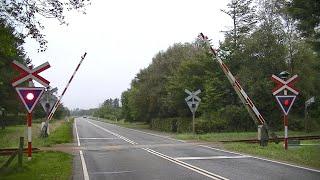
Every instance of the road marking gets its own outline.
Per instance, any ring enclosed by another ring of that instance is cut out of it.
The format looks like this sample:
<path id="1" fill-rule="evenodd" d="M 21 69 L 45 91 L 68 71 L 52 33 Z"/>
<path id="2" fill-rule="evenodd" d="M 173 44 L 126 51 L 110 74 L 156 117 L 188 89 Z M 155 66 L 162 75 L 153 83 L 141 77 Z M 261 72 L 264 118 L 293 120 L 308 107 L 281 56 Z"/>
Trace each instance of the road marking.
<path id="1" fill-rule="evenodd" d="M 86 121 L 89 123 L 107 132 L 125 141 L 131 144 L 137 144 L 137 143 L 120 135 L 111 131 L 108 130 L 104 128 L 89 121 Z"/>
<path id="2" fill-rule="evenodd" d="M 207 157 L 178 157 L 173 159 L 180 160 L 202 160 L 217 159 L 236 159 L 243 158 L 247 158 L 250 156 L 211 156 Z"/>
<path id="3" fill-rule="evenodd" d="M 109 124 L 120 128 L 127 129 L 129 130 L 138 132 L 154 136 L 163 138 L 173 140 L 173 141 L 186 142 L 186 141 L 175 139 L 168 136 L 165 136 L 151 133 L 142 131 L 140 130 L 133 129 L 120 126 L 113 124 L 107 123 Z M 93 120 L 91 119 L 89 120 L 95 121 L 97 120 Z M 102 121 L 98 121 L 96 122 L 100 122 Z"/>
<path id="4" fill-rule="evenodd" d="M 143 149 L 150 153 L 167 160 L 176 164 L 184 167 L 190 170 L 194 171 L 207 177 L 216 180 L 228 180 L 227 178 L 223 177 L 205 170 L 195 166 L 189 164 L 179 160 L 173 158 L 148 148 L 141 148 Z"/>
<path id="5" fill-rule="evenodd" d="M 89 177 L 87 168 L 84 157 L 82 150 L 79 151 L 81 161 L 82 167 L 83 172 L 84 180 L 89 180 Z M 78 146 L 80 146 L 80 142 L 77 128 L 77 120 L 75 119 L 74 121 L 76 133 L 77 141 Z"/>
<path id="6" fill-rule="evenodd" d="M 150 153 L 167 160 L 181 166 L 196 172 L 212 179 L 219 180 L 228 180 L 228 179 L 218 175 L 205 170 L 195 166 L 189 164 L 179 160 L 177 160 L 173 158 L 166 155 L 162 154 L 161 153 L 148 148 L 140 148 Z M 129 143 L 135 145 L 139 144 L 135 142 L 122 136 L 118 134 L 108 130 L 104 128 L 89 121 L 86 121 L 89 123 L 115 136 L 120 138 Z"/>
<path id="7" fill-rule="evenodd" d="M 116 171 L 112 172 L 93 172 L 89 174 L 117 174 L 128 173 L 135 172 L 133 171 Z"/>
<path id="8" fill-rule="evenodd" d="M 87 140 L 109 140 L 120 139 L 118 138 L 80 138 L 78 139 Z"/>
<path id="9" fill-rule="evenodd" d="M 252 158 L 261 160 L 271 162 L 280 164 L 289 166 L 302 169 L 311 171 L 320 173 L 320 170 L 318 170 L 310 168 L 300 166 L 287 163 L 267 159 L 254 156 L 246 155 L 239 153 L 234 152 L 220 149 L 208 146 L 203 145 L 199 145 L 199 146 L 215 150 L 223 152 L 227 152 L 228 153 L 240 155 L 245 156 L 251 157 Z"/>
<path id="10" fill-rule="evenodd" d="M 84 180 L 89 180 L 89 177 L 87 168 L 84 157 L 82 150 L 79 151 L 82 164 L 83 173 L 84 177 Z"/>
<path id="11" fill-rule="evenodd" d="M 76 133 L 77 142 L 78 146 L 80 146 L 80 142 L 77 128 L 77 123 L 75 122 L 77 122 L 76 118 L 74 121 Z"/>

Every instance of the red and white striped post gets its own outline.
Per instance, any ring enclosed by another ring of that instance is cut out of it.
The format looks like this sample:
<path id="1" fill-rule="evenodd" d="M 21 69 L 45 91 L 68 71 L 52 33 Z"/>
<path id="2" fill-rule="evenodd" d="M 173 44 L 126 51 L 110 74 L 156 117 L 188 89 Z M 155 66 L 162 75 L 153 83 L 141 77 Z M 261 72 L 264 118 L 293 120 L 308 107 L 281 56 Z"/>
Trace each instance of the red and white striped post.
<path id="1" fill-rule="evenodd" d="M 286 151 L 288 148 L 288 119 L 287 115 L 284 114 L 284 127 L 285 133 L 284 138 L 285 136 L 284 141 L 284 145 Z"/>
<path id="2" fill-rule="evenodd" d="M 31 160 L 32 158 L 32 112 L 28 112 L 27 115 L 27 128 L 28 150 L 28 160 Z M 31 78 L 29 80 L 29 87 L 34 87 L 34 85 Z M 29 69 L 33 69 L 33 66 L 29 66 Z"/>
<path id="3" fill-rule="evenodd" d="M 58 100 L 55 104 L 50 113 L 47 119 L 46 124 L 47 125 L 48 123 L 52 118 L 55 112 L 60 104 L 62 98 L 70 84 L 79 68 L 87 54 L 85 51 L 85 54 L 82 56 L 80 61 L 72 75 L 67 84 L 64 90 L 63 91 L 62 95 L 60 96 Z"/>
<path id="4" fill-rule="evenodd" d="M 32 113 L 27 113 L 27 126 L 28 142 L 28 160 L 31 160 L 32 156 L 32 130 L 31 126 L 32 122 Z"/>

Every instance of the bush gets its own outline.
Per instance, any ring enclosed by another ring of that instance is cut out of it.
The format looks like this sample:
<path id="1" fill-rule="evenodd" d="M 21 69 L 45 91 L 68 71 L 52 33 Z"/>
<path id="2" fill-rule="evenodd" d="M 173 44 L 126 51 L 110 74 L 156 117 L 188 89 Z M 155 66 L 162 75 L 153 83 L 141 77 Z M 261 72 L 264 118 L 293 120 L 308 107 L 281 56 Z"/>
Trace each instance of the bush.
<path id="1" fill-rule="evenodd" d="M 190 118 L 181 118 L 178 117 L 174 118 L 158 118 L 152 119 L 151 124 L 151 129 L 163 131 L 168 132 L 177 132 L 179 133 L 188 132 L 192 131 L 191 120 Z"/>
<path id="2" fill-rule="evenodd" d="M 218 132 L 225 131 L 227 128 L 227 122 L 223 120 L 219 119 L 211 120 L 200 119 L 196 119 L 195 124 L 195 132 L 198 134 L 209 133 L 214 132 Z"/>

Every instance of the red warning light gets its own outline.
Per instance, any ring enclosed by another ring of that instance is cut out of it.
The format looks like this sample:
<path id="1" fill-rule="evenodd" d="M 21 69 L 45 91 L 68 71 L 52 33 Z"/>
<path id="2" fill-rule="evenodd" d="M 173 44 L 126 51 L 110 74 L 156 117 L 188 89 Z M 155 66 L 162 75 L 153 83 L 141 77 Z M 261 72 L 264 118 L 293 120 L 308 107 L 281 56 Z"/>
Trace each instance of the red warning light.
<path id="1" fill-rule="evenodd" d="M 285 106 L 289 106 L 290 105 L 290 101 L 289 100 L 285 100 L 284 103 Z"/>
<path id="2" fill-rule="evenodd" d="M 26 97 L 28 101 L 29 99 L 30 101 L 34 99 L 34 94 L 32 93 L 27 93 Z"/>

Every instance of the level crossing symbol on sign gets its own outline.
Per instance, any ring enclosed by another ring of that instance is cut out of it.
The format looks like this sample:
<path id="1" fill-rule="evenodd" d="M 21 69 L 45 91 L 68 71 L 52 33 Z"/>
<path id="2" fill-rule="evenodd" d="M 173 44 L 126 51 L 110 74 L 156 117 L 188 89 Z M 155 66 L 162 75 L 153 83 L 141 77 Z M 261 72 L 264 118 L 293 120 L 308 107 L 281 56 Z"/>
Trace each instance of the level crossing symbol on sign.
<path id="1" fill-rule="evenodd" d="M 194 92 L 190 92 L 189 90 L 185 89 L 185 91 L 188 95 L 189 93 L 189 96 L 185 98 L 186 103 L 187 103 L 190 110 L 194 115 L 198 107 L 201 100 L 197 95 L 201 93 L 201 90 L 198 90 Z"/>
<path id="2" fill-rule="evenodd" d="M 53 94 L 58 90 L 57 88 L 49 89 L 47 88 L 43 94 L 40 100 L 40 104 L 41 104 L 44 110 L 47 114 L 48 115 L 52 109 L 54 105 L 57 102 L 58 98 Z"/>
<path id="3" fill-rule="evenodd" d="M 50 82 L 39 75 L 39 73 L 49 68 L 50 64 L 47 62 L 35 68 L 30 67 L 30 68 L 27 67 L 20 63 L 16 61 L 12 61 L 12 65 L 16 70 L 20 72 L 20 74 L 17 78 L 13 80 L 12 85 L 16 90 L 21 100 L 25 106 L 28 112 L 27 115 L 27 123 L 28 129 L 27 127 L 28 135 L 28 159 L 31 160 L 32 152 L 32 134 L 31 130 L 32 118 L 32 112 L 42 95 L 44 91 L 45 87 L 49 87 Z M 17 87 L 17 86 L 25 81 L 29 81 L 29 87 Z M 32 79 L 44 86 L 44 87 L 37 87 L 33 87 Z"/>
<path id="4" fill-rule="evenodd" d="M 283 118 L 284 124 L 284 146 L 287 151 L 288 147 L 288 115 L 291 108 L 296 98 L 296 97 L 299 93 L 300 92 L 293 87 L 294 83 L 298 80 L 298 76 L 296 75 L 292 76 L 291 78 L 287 79 L 287 77 L 289 73 L 285 71 L 279 74 L 283 78 L 280 78 L 274 75 L 272 75 L 272 79 L 277 85 L 272 91 L 272 93 L 275 97 L 284 114 Z"/>
<path id="5" fill-rule="evenodd" d="M 33 69 L 30 69 L 22 64 L 14 60 L 12 64 L 14 68 L 20 72 L 20 74 L 17 78 L 13 80 L 12 85 L 14 87 L 30 79 L 33 79 L 45 87 L 48 87 L 50 83 L 50 82 L 45 79 L 39 75 L 39 73 L 49 68 L 50 68 L 50 64 L 47 62 Z"/>
<path id="6" fill-rule="evenodd" d="M 17 87 L 16 90 L 21 100 L 25 106 L 28 112 L 31 113 L 42 95 L 44 91 L 44 88 L 42 87 Z"/>
<path id="7" fill-rule="evenodd" d="M 289 112 L 296 98 L 296 97 L 299 93 L 299 91 L 293 87 L 294 83 L 298 80 L 298 76 L 296 75 L 293 76 L 287 80 L 284 80 L 280 78 L 275 75 L 272 75 L 272 79 L 277 85 L 272 91 L 272 92 L 276 99 L 281 109 L 285 115 L 288 115 Z"/>

